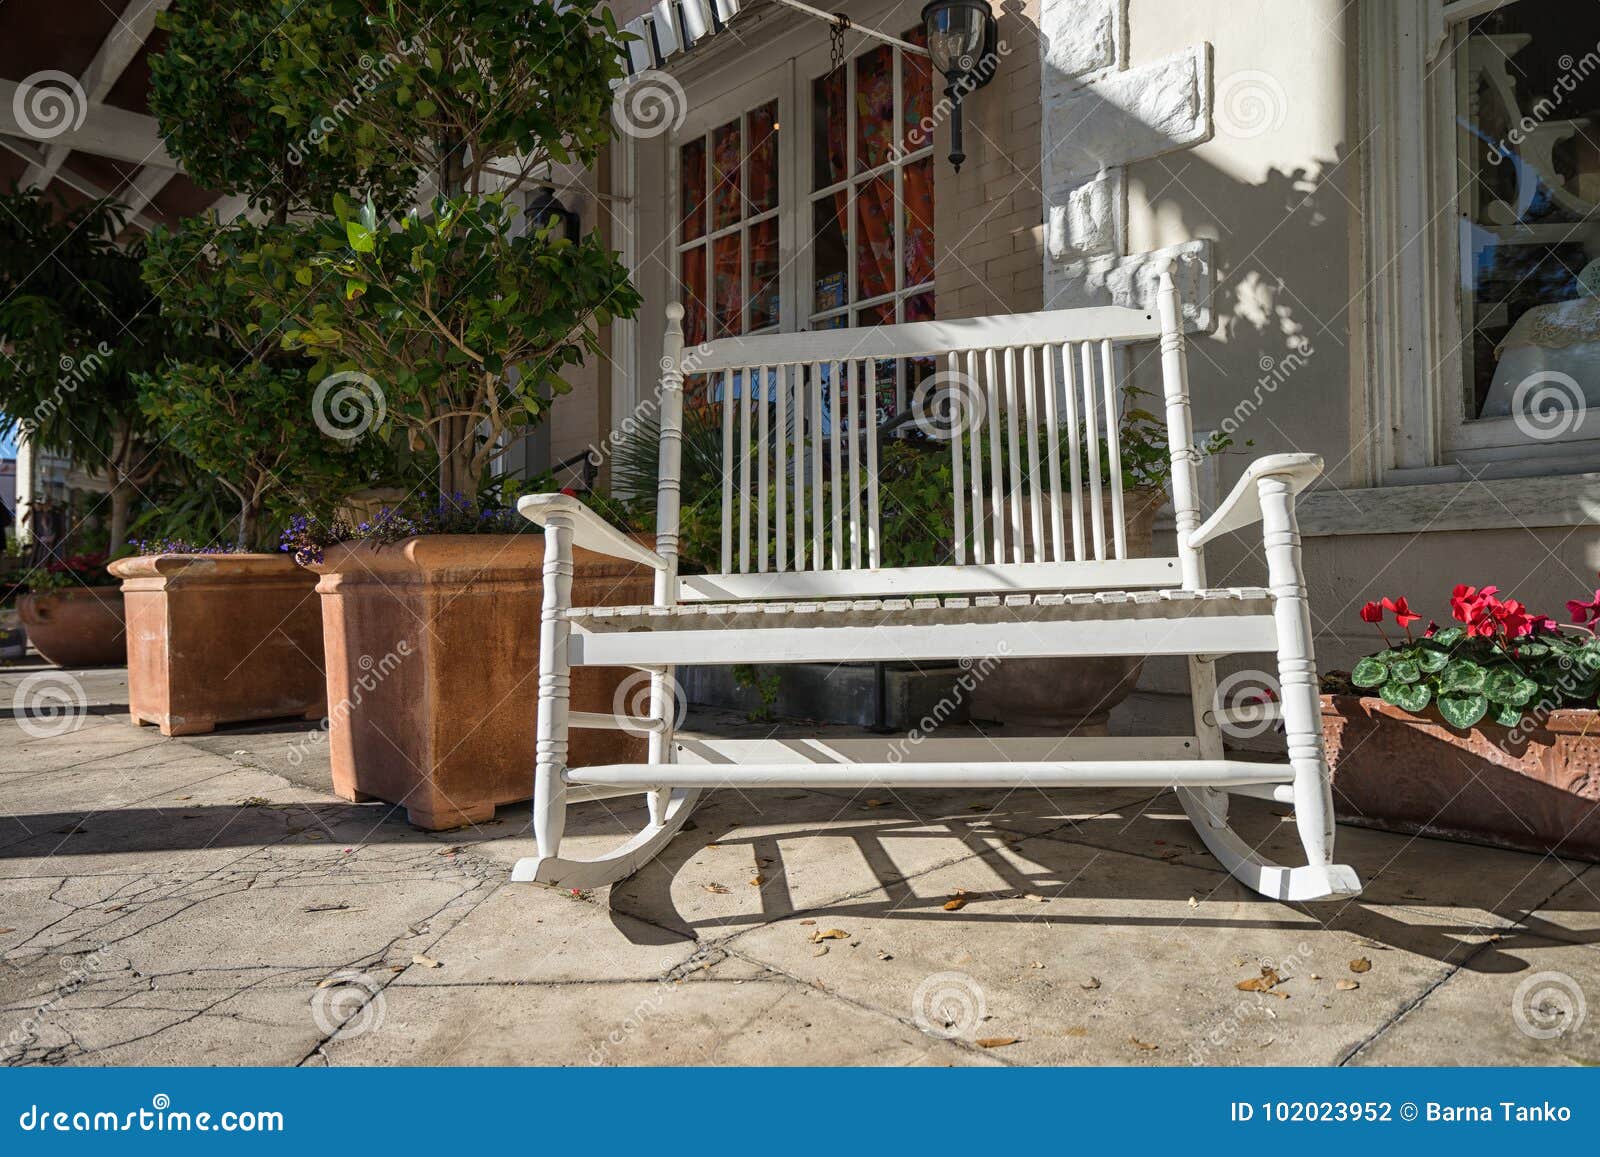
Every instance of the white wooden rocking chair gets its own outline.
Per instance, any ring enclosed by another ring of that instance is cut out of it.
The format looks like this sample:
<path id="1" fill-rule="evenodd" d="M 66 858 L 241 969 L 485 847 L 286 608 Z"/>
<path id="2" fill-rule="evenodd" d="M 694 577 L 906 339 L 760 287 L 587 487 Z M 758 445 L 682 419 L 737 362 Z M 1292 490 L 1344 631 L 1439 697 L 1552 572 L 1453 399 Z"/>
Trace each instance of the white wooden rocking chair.
<path id="1" fill-rule="evenodd" d="M 711 788 L 1172 786 L 1207 847 L 1242 882 L 1266 896 L 1300 902 L 1359 894 L 1356 872 L 1332 861 L 1333 817 L 1293 499 L 1322 469 L 1314 454 L 1277 454 L 1256 461 L 1211 518 L 1201 526 L 1179 300 L 1169 266 L 1161 277 L 1158 313 L 1114 307 L 720 340 L 684 356 L 680 306 L 670 304 L 661 384 L 657 551 L 643 548 L 568 495 L 529 495 L 518 508 L 546 531 L 533 829 L 539 855 L 518 861 L 512 879 L 588 889 L 627 877 L 662 850 L 684 824 L 702 791 Z M 699 740 L 675 735 L 675 665 L 1008 657 L 1187 655 L 1193 702 L 1193 733 L 1172 738 L 1001 739 L 978 750 L 965 739 L 879 740 Z M 966 381 L 985 427 L 952 439 L 954 566 L 880 567 L 877 411 L 869 386 L 874 359 L 933 358 Z M 1178 550 L 1173 558 L 1127 558 L 1117 428 L 1115 344 L 1160 338 Z M 723 405 L 722 574 L 679 575 L 681 429 L 685 373 L 709 374 Z M 1222 730 L 1232 712 L 1215 701 L 1217 656 L 1275 652 L 1288 764 L 1226 758 Z M 610 854 L 587 860 L 561 857 L 566 807 L 575 800 L 647 794 L 648 825 Z M 570 603 L 574 546 L 652 565 L 656 573 L 654 606 L 575 609 Z M 652 672 L 649 718 L 569 711 L 572 665 L 629 666 Z M 1260 856 L 1227 823 L 1230 793 L 1291 803 L 1307 864 L 1285 867 Z M 1208 588 L 1202 549 L 1213 537 L 1261 522 L 1270 589 Z M 569 727 L 634 728 L 651 735 L 647 764 L 568 768 Z M 1101 437 L 1109 481 L 1102 492 Z"/>

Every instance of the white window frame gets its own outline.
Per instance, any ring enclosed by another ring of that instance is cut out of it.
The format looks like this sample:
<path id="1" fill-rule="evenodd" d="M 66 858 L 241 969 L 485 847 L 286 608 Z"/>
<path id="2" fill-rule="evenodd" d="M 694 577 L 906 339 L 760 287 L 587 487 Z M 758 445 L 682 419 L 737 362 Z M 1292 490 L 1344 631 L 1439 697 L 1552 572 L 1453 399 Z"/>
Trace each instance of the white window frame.
<path id="1" fill-rule="evenodd" d="M 821 188 L 813 188 L 815 109 L 812 97 L 814 82 L 829 72 L 830 56 L 826 46 L 801 56 L 796 74 L 797 100 L 801 110 L 800 141 L 806 155 L 800 196 L 805 200 L 799 223 L 806 241 L 801 261 L 804 315 L 808 329 L 843 315 L 852 322 L 857 312 L 893 301 L 895 322 L 904 321 L 905 300 L 935 291 L 935 277 L 912 286 L 905 285 L 905 226 L 903 173 L 906 166 L 934 156 L 933 133 L 922 147 L 904 152 L 898 147 L 905 127 L 902 102 L 904 50 L 892 46 L 895 101 L 894 145 L 887 162 L 858 173 L 854 171 L 856 151 L 856 58 L 881 46 L 879 42 L 867 40 L 845 58 L 847 127 L 846 132 L 847 177 Z M 858 298 L 856 240 L 856 190 L 868 182 L 884 175 L 891 176 L 897 217 L 895 223 L 894 289 L 868 298 Z M 847 190 L 846 222 L 847 284 L 846 305 L 826 310 L 813 310 L 815 286 L 814 247 L 811 243 L 816 202 Z M 933 82 L 936 102 L 939 92 L 937 73 Z M 891 28 L 887 30 L 899 36 L 903 30 Z"/>
<path id="2" fill-rule="evenodd" d="M 1369 444 L 1357 448 L 1355 473 L 1374 485 L 1443 482 L 1469 477 L 1521 477 L 1569 474 L 1593 468 L 1600 451 L 1600 415 L 1592 415 L 1568 434 L 1540 441 L 1524 433 L 1513 418 L 1468 419 L 1465 415 L 1463 337 L 1459 259 L 1457 85 L 1454 49 L 1464 23 L 1516 0 L 1422 0 L 1416 3 L 1373 2 L 1362 5 L 1361 32 L 1367 286 L 1365 427 L 1375 432 Z"/>

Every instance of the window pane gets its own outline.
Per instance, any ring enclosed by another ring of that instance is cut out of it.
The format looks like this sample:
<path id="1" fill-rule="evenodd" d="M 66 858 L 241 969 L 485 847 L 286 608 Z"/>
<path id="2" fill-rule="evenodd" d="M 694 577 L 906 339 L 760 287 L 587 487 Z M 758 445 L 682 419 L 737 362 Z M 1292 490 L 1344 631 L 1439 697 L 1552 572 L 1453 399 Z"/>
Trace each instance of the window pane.
<path id="1" fill-rule="evenodd" d="M 778 232 L 777 218 L 770 218 L 753 227 L 749 233 L 751 294 L 748 327 L 751 331 L 779 324 L 780 307 Z"/>
<path id="2" fill-rule="evenodd" d="M 743 289 L 741 275 L 741 237 L 739 231 L 713 241 L 715 337 L 733 336 L 742 332 L 741 317 L 743 301 Z"/>
<path id="3" fill-rule="evenodd" d="M 858 299 L 868 298 L 892 291 L 895 287 L 895 213 L 892 178 L 880 176 L 860 184 L 857 191 L 855 254 Z"/>
<path id="4" fill-rule="evenodd" d="M 846 175 L 846 135 L 847 131 L 845 82 L 846 74 L 842 67 L 813 81 L 813 189 L 824 188 L 844 179 Z"/>
<path id="5" fill-rule="evenodd" d="M 815 330 L 823 330 L 845 328 L 849 319 L 847 314 L 840 314 L 833 317 L 815 322 L 812 327 Z"/>
<path id="6" fill-rule="evenodd" d="M 682 241 L 692 241 L 706 233 L 706 148 L 704 138 L 698 138 L 682 146 L 680 153 L 680 202 Z"/>
<path id="7" fill-rule="evenodd" d="M 752 111 L 748 114 L 748 128 L 749 152 L 746 177 L 747 215 L 752 215 L 778 207 L 779 199 L 779 169 L 777 103 L 773 102 Z"/>
<path id="8" fill-rule="evenodd" d="M 856 170 L 860 171 L 878 166 L 888 161 L 895 136 L 895 102 L 892 47 L 884 44 L 858 56 L 855 61 L 856 77 Z"/>
<path id="9" fill-rule="evenodd" d="M 862 308 L 856 312 L 856 326 L 863 327 L 894 324 L 894 301 L 888 301 Z"/>
<path id="10" fill-rule="evenodd" d="M 1460 196 L 1465 382 L 1464 411 L 1469 418 L 1524 414 L 1541 431 L 1583 407 L 1600 405 L 1600 111 L 1600 71 L 1573 64 L 1573 46 L 1600 43 L 1600 10 L 1592 5 L 1554 5 L 1522 0 L 1472 20 L 1457 44 Z"/>
<path id="11" fill-rule="evenodd" d="M 712 135 L 713 229 L 720 229 L 735 223 L 740 219 L 741 197 L 740 186 L 741 138 L 740 123 L 736 120 L 715 130 Z"/>
<path id="12" fill-rule="evenodd" d="M 904 222 L 904 285 L 910 287 L 931 281 L 934 274 L 934 180 L 933 161 L 930 156 L 903 168 Z"/>
<path id="13" fill-rule="evenodd" d="M 846 192 L 842 190 L 813 201 L 813 236 L 814 284 L 811 308 L 813 312 L 821 312 L 844 306 L 847 302 L 848 253 L 846 245 L 845 225 L 848 200 Z"/>
<path id="14" fill-rule="evenodd" d="M 908 322 L 930 320 L 935 319 L 935 296 L 933 292 L 928 292 L 908 297 L 905 302 L 904 311 L 904 320 Z"/>
<path id="15" fill-rule="evenodd" d="M 909 153 L 930 145 L 932 138 L 932 65 L 928 57 L 906 52 L 901 55 L 902 81 L 902 105 L 903 149 Z M 926 37 L 924 27 L 920 25 L 903 35 L 904 40 L 925 47 Z"/>
<path id="16" fill-rule="evenodd" d="M 680 256 L 680 301 L 685 309 L 684 328 L 685 342 L 690 346 L 706 341 L 706 249 L 704 244 L 685 251 Z"/>

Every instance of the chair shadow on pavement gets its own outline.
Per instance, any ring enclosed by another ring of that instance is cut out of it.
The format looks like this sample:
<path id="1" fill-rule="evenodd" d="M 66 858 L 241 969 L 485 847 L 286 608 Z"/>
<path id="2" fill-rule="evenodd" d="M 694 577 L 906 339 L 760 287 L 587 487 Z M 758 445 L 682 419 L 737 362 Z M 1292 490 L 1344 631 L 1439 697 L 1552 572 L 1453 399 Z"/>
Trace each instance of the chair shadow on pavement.
<path id="1" fill-rule="evenodd" d="M 636 875 L 613 886 L 610 901 L 620 931 L 638 941 L 641 920 L 676 935 L 718 938 L 800 915 L 818 923 L 879 919 L 973 925 L 1027 922 L 1071 933 L 1074 928 L 1338 930 L 1395 949 L 1482 973 L 1518 973 L 1538 966 L 1536 948 L 1548 941 L 1587 945 L 1600 942 L 1600 898 L 1578 879 L 1589 864 L 1339 825 L 1340 861 L 1356 864 L 1367 890 L 1355 900 L 1292 905 L 1260 897 L 1230 878 L 1203 847 L 1171 795 L 1163 795 L 1130 812 L 1078 819 L 1046 834 L 1026 834 L 1006 825 L 1039 817 L 1023 806 L 978 817 L 941 811 L 905 818 L 839 819 L 771 833 L 738 812 L 715 807 Z M 747 890 L 734 875 L 736 913 L 726 914 L 705 891 L 703 857 L 709 847 L 758 869 L 765 883 Z M 1298 842 L 1288 818 L 1250 800 L 1238 826 L 1262 850 L 1291 864 Z M 954 912 L 948 882 L 964 876 L 988 880 L 987 887 L 966 887 Z M 825 857 L 840 869 L 830 881 L 822 861 Z M 928 853 L 915 850 L 924 841 L 938 846 Z"/>

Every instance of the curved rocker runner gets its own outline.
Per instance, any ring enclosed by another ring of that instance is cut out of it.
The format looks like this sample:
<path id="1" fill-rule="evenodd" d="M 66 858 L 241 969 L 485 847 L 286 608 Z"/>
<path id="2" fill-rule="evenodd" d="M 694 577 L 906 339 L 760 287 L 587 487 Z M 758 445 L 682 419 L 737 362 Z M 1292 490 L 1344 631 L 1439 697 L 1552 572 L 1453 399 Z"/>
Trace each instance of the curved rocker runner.
<path id="1" fill-rule="evenodd" d="M 1306 901 L 1358 895 L 1356 872 L 1333 862 L 1333 817 L 1294 501 L 1323 468 L 1314 454 L 1277 454 L 1257 460 L 1209 520 L 1200 519 L 1180 306 L 1170 263 L 1161 276 L 1158 313 L 1113 307 L 720 340 L 695 351 L 693 373 L 706 375 L 722 415 L 721 568 L 715 575 L 678 575 L 684 356 L 680 305 L 669 305 L 661 387 L 657 550 L 645 549 L 566 494 L 526 496 L 518 509 L 546 530 L 533 830 L 539 855 L 518 861 L 512 878 L 585 889 L 626 878 L 670 843 L 707 787 L 1172 787 L 1210 852 L 1242 883 L 1277 900 Z M 1194 709 L 1192 733 L 1158 737 L 982 740 L 925 738 L 907 755 L 890 740 L 725 740 L 676 737 L 673 665 L 687 655 L 700 665 L 1004 657 L 1011 658 L 1128 655 L 1187 656 Z M 948 566 L 882 567 L 880 560 L 876 362 L 934 358 L 950 414 L 954 562 Z M 1128 558 L 1116 406 L 1119 346 L 1159 339 L 1178 547 L 1173 557 Z M 590 861 L 560 856 L 567 803 L 634 793 L 648 796 L 649 823 L 621 847 Z M 574 545 L 654 567 L 653 606 L 589 608 L 571 606 Z M 571 667 L 630 666 L 653 673 L 650 716 L 630 719 L 569 711 Z M 1229 797 L 1238 793 L 1292 804 L 1306 864 L 1286 867 L 1264 858 L 1228 825 Z M 1212 588 L 1206 582 L 1203 548 L 1212 538 L 1260 524 L 1267 565 L 1267 588 Z M 1279 703 L 1231 711 L 1216 701 L 1216 658 L 1249 651 L 1274 654 L 1282 690 Z M 569 769 L 566 743 L 570 727 L 620 727 L 650 734 L 647 763 Z M 1278 715 L 1288 737 L 1288 764 L 1227 758 L 1222 729 L 1235 717 Z"/>

